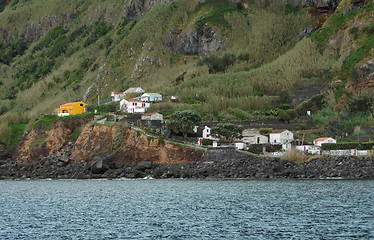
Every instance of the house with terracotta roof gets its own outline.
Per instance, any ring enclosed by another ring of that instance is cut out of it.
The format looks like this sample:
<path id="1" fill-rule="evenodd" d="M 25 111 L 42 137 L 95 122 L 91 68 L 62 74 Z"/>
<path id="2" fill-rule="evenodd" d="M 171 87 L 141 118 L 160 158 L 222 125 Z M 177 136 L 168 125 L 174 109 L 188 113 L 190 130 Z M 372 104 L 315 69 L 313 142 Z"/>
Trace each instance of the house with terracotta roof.
<path id="1" fill-rule="evenodd" d="M 140 101 L 136 99 L 124 99 L 120 101 L 120 109 L 122 112 L 131 113 L 143 113 L 147 110 L 146 109 L 150 107 L 151 103 L 145 102 Z"/>
<path id="2" fill-rule="evenodd" d="M 111 95 L 112 101 L 116 101 L 116 102 L 120 101 L 124 98 L 125 94 L 124 92 L 111 92 Z"/>
<path id="3" fill-rule="evenodd" d="M 72 102 L 61 105 L 60 106 L 58 109 L 55 109 L 55 113 L 59 116 L 66 116 L 80 114 L 86 112 L 86 108 L 87 104 L 86 103 L 79 101 L 81 102 Z"/>
<path id="4" fill-rule="evenodd" d="M 314 145 L 320 147 L 323 145 L 321 144 L 328 143 L 334 143 L 338 142 L 334 139 L 330 137 L 320 137 L 322 138 L 318 138 L 313 141 Z"/>

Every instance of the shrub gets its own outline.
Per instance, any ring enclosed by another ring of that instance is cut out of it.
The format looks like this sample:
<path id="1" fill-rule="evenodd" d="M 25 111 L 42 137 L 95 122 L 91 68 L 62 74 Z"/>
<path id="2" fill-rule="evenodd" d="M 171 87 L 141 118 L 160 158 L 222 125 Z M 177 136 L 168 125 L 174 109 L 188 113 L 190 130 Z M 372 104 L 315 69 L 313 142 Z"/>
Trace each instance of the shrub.
<path id="1" fill-rule="evenodd" d="M 158 146 L 163 145 L 165 144 L 165 140 L 164 139 L 161 135 L 158 139 Z"/>
<path id="2" fill-rule="evenodd" d="M 205 145 L 203 146 L 208 145 L 212 145 L 213 144 L 213 140 L 209 139 L 202 139 L 202 145 Z"/>
<path id="3" fill-rule="evenodd" d="M 308 159 L 308 157 L 301 151 L 295 150 L 297 149 L 293 149 L 290 151 L 288 151 L 284 153 L 281 157 L 281 159 L 294 162 L 297 163 L 302 163 L 307 161 Z"/>
<path id="4" fill-rule="evenodd" d="M 354 95 L 351 100 L 347 103 L 349 111 L 353 113 L 362 112 L 364 113 L 371 112 L 374 110 L 374 96 L 372 93 L 372 91 L 366 90 L 368 91 L 363 91 Z"/>
<path id="5" fill-rule="evenodd" d="M 273 130 L 272 128 L 260 128 L 259 131 L 261 135 L 262 133 L 262 135 L 271 133 Z"/>
<path id="6" fill-rule="evenodd" d="M 361 143 L 356 142 L 353 142 L 349 143 L 328 143 L 322 144 L 322 150 L 341 150 L 354 149 L 369 150 L 373 149 L 374 144 L 373 142 Z"/>
<path id="7" fill-rule="evenodd" d="M 208 65 L 210 74 L 211 73 L 224 72 L 226 69 L 236 61 L 236 59 L 235 55 L 229 53 L 225 53 L 222 57 L 220 57 L 216 55 L 212 55 L 204 58 L 200 64 L 204 64 Z"/>
<path id="8" fill-rule="evenodd" d="M 2 139 L 3 139 L 12 135 L 12 130 L 8 125 L 8 123 L 4 122 L 2 123 L 0 123 L 0 135 Z"/>

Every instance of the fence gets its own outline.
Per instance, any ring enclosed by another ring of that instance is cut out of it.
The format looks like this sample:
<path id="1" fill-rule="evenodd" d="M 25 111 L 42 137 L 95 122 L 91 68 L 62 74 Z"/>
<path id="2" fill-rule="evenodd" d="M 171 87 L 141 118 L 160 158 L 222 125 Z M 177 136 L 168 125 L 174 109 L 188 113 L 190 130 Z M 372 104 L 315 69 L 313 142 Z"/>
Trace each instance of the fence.
<path id="1" fill-rule="evenodd" d="M 112 102 L 112 98 L 111 97 L 103 100 L 101 100 L 98 102 L 93 103 L 93 105 L 97 106 L 102 104 L 106 104 L 107 103 Z"/>

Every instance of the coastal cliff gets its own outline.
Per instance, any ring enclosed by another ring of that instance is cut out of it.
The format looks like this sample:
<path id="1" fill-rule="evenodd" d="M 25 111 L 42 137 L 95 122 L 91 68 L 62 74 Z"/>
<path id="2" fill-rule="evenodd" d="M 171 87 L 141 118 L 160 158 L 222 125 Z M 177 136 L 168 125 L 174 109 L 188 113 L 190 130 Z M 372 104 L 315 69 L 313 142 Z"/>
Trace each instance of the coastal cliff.
<path id="1" fill-rule="evenodd" d="M 374 157 L 368 157 L 364 158 L 348 156 L 332 157 L 315 157 L 306 162 L 298 164 L 277 158 L 268 158 L 259 156 L 246 152 L 238 151 L 233 147 L 227 147 L 200 149 L 181 145 L 166 141 L 161 138 L 150 136 L 120 124 L 104 125 L 95 124 L 86 119 L 75 119 L 66 122 L 61 120 L 55 121 L 51 127 L 43 130 L 43 126 L 38 125 L 23 138 L 13 159 L 5 159 L 0 161 L 0 179 L 38 179 L 42 178 L 63 179 L 120 178 L 142 178 L 146 177 L 161 178 L 241 178 L 257 179 L 278 178 L 320 179 L 325 178 L 366 179 L 374 179 Z"/>
<path id="2" fill-rule="evenodd" d="M 78 119 L 67 123 L 60 120 L 55 121 L 50 129 L 43 130 L 40 128 L 34 128 L 25 136 L 18 147 L 13 158 L 18 161 L 28 162 L 39 161 L 40 159 L 57 153 L 67 146 L 73 145 L 69 158 L 75 162 L 90 162 L 97 156 L 109 155 L 113 156 L 114 161 L 125 162 L 135 162 L 148 161 L 162 164 L 183 163 L 191 161 L 203 161 L 205 158 L 203 150 L 186 147 L 165 141 L 161 138 L 145 135 L 143 132 L 134 130 L 126 126 L 118 125 L 102 125 L 84 121 L 78 121 Z M 79 133 L 79 136 L 73 136 L 74 131 Z"/>

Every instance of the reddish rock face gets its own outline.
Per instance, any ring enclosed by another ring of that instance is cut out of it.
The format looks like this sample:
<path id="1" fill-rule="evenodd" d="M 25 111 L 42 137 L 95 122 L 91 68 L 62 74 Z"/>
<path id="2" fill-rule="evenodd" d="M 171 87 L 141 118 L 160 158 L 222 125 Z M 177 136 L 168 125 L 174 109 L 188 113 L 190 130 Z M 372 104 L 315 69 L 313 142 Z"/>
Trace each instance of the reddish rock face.
<path id="1" fill-rule="evenodd" d="M 72 160 L 77 161 L 90 161 L 96 156 L 111 154 L 113 154 L 116 161 L 128 162 L 134 162 L 149 161 L 166 164 L 177 163 L 182 163 L 192 161 L 203 161 L 205 158 L 205 152 L 201 150 L 185 147 L 170 143 L 161 141 L 157 138 L 149 137 L 142 133 L 129 129 L 122 129 L 118 126 L 111 126 L 87 124 L 82 131 L 74 146 L 71 156 Z"/>
<path id="2" fill-rule="evenodd" d="M 173 143 L 167 142 L 158 138 L 148 136 L 142 133 L 128 128 L 124 128 L 118 125 L 102 125 L 82 122 L 68 123 L 58 120 L 53 125 L 50 130 L 44 130 L 40 128 L 34 129 L 28 134 L 23 139 L 19 145 L 14 156 L 16 160 L 23 161 L 37 161 L 41 157 L 57 153 L 72 141 L 71 137 L 74 130 L 83 126 L 80 134 L 75 143 L 70 155 L 71 160 L 76 161 L 83 161 L 90 162 L 95 156 L 112 155 L 115 161 L 127 162 L 128 163 L 146 161 L 167 164 L 180 163 L 184 163 L 192 161 L 205 161 L 205 151 L 200 149 L 178 145 Z"/>

